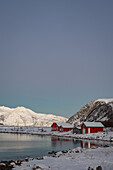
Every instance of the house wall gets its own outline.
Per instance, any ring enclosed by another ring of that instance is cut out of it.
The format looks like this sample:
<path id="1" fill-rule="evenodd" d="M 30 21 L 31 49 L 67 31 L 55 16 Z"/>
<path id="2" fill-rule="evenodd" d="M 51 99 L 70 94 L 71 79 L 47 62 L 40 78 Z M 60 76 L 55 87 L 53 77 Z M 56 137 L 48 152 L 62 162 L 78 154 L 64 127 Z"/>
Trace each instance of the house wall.
<path id="1" fill-rule="evenodd" d="M 60 127 L 55 123 L 53 123 L 51 127 L 51 131 L 55 131 L 66 132 L 72 130 L 74 128 L 63 128 L 61 125 Z"/>
<path id="2" fill-rule="evenodd" d="M 84 130 L 82 129 L 86 129 L 85 130 L 86 135 L 88 132 L 88 128 L 90 128 L 90 133 L 102 132 L 103 131 L 103 127 L 87 127 L 83 125 L 81 127 L 81 133 L 82 135 Z"/>
<path id="3" fill-rule="evenodd" d="M 66 132 L 72 130 L 74 128 L 63 128 L 63 127 L 59 129 L 59 131 L 64 132 Z"/>
<path id="4" fill-rule="evenodd" d="M 58 131 L 58 125 L 55 123 L 53 123 L 51 127 L 51 131 Z"/>

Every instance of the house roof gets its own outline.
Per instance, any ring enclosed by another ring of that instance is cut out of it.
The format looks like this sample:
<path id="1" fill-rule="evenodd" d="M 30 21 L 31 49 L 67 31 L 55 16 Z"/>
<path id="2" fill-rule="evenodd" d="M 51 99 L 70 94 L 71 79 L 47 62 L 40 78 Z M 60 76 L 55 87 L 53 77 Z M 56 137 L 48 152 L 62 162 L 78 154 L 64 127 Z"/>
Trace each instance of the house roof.
<path id="1" fill-rule="evenodd" d="M 73 128 L 73 125 L 72 125 L 68 123 L 57 123 L 58 126 L 62 126 L 64 128 Z"/>
<path id="2" fill-rule="evenodd" d="M 104 127 L 104 125 L 100 122 L 84 122 L 83 124 L 87 127 Z"/>
<path id="3" fill-rule="evenodd" d="M 73 128 L 81 130 L 81 127 L 80 126 L 76 126 Z"/>

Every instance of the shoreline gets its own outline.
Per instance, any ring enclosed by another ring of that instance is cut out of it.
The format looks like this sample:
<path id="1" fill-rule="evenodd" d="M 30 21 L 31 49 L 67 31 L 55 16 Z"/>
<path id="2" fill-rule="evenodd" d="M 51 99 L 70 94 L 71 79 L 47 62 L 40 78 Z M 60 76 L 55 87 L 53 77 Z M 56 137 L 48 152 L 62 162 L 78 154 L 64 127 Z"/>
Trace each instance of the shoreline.
<path id="1" fill-rule="evenodd" d="M 93 147 L 89 149 L 88 148 L 83 149 L 79 147 L 75 149 L 68 149 L 70 150 L 56 152 L 54 156 L 45 156 L 38 158 L 27 158 L 20 160 L 0 161 L 0 168 L 9 168 L 9 170 L 13 170 L 11 169 L 18 170 L 34 170 L 40 168 L 38 169 L 45 170 L 58 170 L 56 169 L 63 170 L 69 170 L 68 168 L 70 167 L 70 170 L 75 170 L 75 169 L 84 170 L 90 170 L 88 169 L 89 167 L 93 169 L 89 169 L 92 170 L 96 170 L 96 168 L 101 167 L 103 170 L 103 168 L 112 169 L 113 167 L 112 159 L 113 155 L 113 147 L 104 147 L 106 148 L 100 147 Z M 64 162 L 64 164 L 61 163 Z M 106 156 L 107 154 L 107 158 Z"/>
<path id="2" fill-rule="evenodd" d="M 100 132 L 96 133 L 84 134 L 73 134 L 70 130 L 69 132 L 65 132 L 49 131 L 51 130 L 47 131 L 43 130 L 44 131 L 21 131 L 12 129 L 11 131 L 11 129 L 5 130 L 7 129 L 2 129 L 1 131 L 0 129 L 0 133 L 4 133 L 17 134 L 35 135 L 45 136 L 49 136 L 64 137 L 71 138 L 81 140 L 85 139 L 86 140 L 91 140 L 104 141 L 113 142 L 113 131 L 109 132 Z"/>
<path id="3" fill-rule="evenodd" d="M 88 168 L 92 168 L 91 170 L 96 170 L 100 165 L 102 169 L 104 168 L 111 167 L 107 169 L 113 169 L 112 156 L 113 158 L 113 145 L 112 147 L 113 141 L 113 132 L 104 132 L 92 134 L 72 134 L 72 132 L 62 132 L 62 133 L 50 131 L 45 131 L 45 129 L 44 128 L 42 132 L 42 129 L 37 132 L 29 129 L 22 131 L 11 129 L 4 129 L 0 130 L 0 133 L 6 133 L 24 135 L 34 135 L 62 137 L 67 138 L 72 138 L 76 140 L 94 140 L 106 142 L 110 142 L 110 146 L 109 144 L 101 147 L 102 146 L 93 146 L 89 149 L 90 148 L 80 148 L 65 150 L 56 152 L 54 151 L 50 151 L 51 156 L 46 156 L 35 158 L 28 158 L 16 160 L 0 161 L 0 168 L 9 168 L 9 170 L 34 170 L 40 168 L 38 169 L 45 170 L 70 170 L 74 170 L 79 168 L 79 170 L 89 170 Z M 106 154 L 107 156 L 107 163 L 106 160 Z M 99 158 L 98 155 L 102 155 Z"/>

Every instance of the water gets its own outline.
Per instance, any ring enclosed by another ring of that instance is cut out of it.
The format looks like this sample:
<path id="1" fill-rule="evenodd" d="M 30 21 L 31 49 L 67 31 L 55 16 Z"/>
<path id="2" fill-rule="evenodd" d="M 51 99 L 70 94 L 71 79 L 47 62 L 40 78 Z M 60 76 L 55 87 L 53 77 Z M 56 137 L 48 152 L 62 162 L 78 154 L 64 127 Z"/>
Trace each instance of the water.
<path id="1" fill-rule="evenodd" d="M 65 150 L 74 148 L 79 147 L 90 147 L 94 145 L 96 146 L 100 146 L 111 145 L 110 143 L 106 142 L 93 141 L 81 140 L 77 140 L 70 138 L 55 137 L 47 136 L 29 135 L 19 134 L 15 134 L 1 133 L 0 136 L 0 161 L 7 160 L 14 160 L 23 159 L 27 157 L 38 158 L 36 157 L 41 157 L 49 154 L 48 153 L 48 152 L 53 150 L 56 151 Z"/>

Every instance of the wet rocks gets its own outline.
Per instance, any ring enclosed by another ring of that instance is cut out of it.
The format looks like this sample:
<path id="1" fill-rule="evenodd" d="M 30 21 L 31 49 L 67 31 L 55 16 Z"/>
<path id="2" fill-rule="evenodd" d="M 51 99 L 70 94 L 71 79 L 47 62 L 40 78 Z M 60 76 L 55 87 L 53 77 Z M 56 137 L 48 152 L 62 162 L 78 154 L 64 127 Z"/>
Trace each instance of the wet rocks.
<path id="1" fill-rule="evenodd" d="M 50 151 L 50 152 L 47 153 L 49 154 L 56 154 L 58 152 L 54 151 Z"/>
<path id="2" fill-rule="evenodd" d="M 28 162 L 29 160 L 29 158 L 25 158 L 25 161 Z"/>
<path id="3" fill-rule="evenodd" d="M 96 167 L 96 170 L 102 170 L 102 168 L 103 167 L 100 166 Z"/>
<path id="4" fill-rule="evenodd" d="M 13 167 L 14 169 L 14 165 L 10 162 L 12 161 L 4 161 L 0 163 L 0 170 L 12 170 Z"/>
<path id="5" fill-rule="evenodd" d="M 101 166 L 97 166 L 96 169 L 97 170 L 102 170 L 102 167 Z M 94 170 L 94 168 L 90 167 L 88 167 L 88 170 Z"/>

